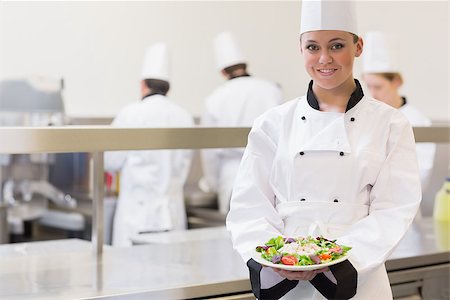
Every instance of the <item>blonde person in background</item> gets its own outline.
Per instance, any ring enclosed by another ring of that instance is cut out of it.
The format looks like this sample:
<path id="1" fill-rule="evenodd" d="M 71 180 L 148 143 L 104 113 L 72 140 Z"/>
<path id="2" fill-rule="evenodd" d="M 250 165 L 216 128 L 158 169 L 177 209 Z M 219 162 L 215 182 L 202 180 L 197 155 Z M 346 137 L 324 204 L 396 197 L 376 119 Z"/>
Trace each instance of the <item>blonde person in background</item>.
<path id="1" fill-rule="evenodd" d="M 191 161 L 191 150 L 150 150 L 148 151 L 136 151 L 106 152 L 105 157 L 105 169 L 114 171 L 119 169 L 121 173 L 120 191 L 113 224 L 113 234 L 112 245 L 117 246 L 132 246 L 131 236 L 145 232 L 157 232 L 187 228 L 186 214 L 184 202 L 183 187 L 187 177 Z M 169 89 L 169 55 L 167 45 L 163 43 L 158 43 L 146 49 L 145 58 L 142 73 L 141 89 L 142 101 L 127 106 L 121 110 L 112 123 L 113 127 L 141 127 L 152 128 L 193 127 L 193 119 L 189 113 L 169 99 L 166 95 Z"/>
<path id="2" fill-rule="evenodd" d="M 397 47 L 396 47 L 393 35 L 379 31 L 368 31 L 365 36 L 365 49 L 362 56 L 363 64 L 363 79 L 372 97 L 385 103 L 397 109 L 404 114 L 412 126 L 424 127 L 431 126 L 431 121 L 404 96 L 401 95 L 400 90 L 403 84 L 403 80 L 398 63 L 396 53 Z M 421 178 L 422 192 L 426 189 L 431 173 L 436 149 L 436 145 L 432 143 L 416 143 L 420 174 Z"/>
<path id="3" fill-rule="evenodd" d="M 235 248 L 249 267 L 252 290 L 258 299 L 372 299 L 393 299 L 385 263 L 410 226 L 420 204 L 421 196 L 420 181 L 413 132 L 408 120 L 397 110 L 364 94 L 360 84 L 353 76 L 354 61 L 363 51 L 363 40 L 358 35 L 353 1 L 313 1 L 303 0 L 302 4 L 300 33 L 298 37 L 305 68 L 311 79 L 305 95 L 294 99 L 268 111 L 256 119 L 249 135 L 248 142 L 236 179 L 226 223 Z M 254 258 L 258 258 L 254 248 L 279 235 L 286 237 L 322 236 L 351 247 L 349 259 L 329 267 L 311 271 L 293 271 L 261 266 Z"/>
<path id="4" fill-rule="evenodd" d="M 279 86 L 273 82 L 251 76 L 247 70 L 247 60 L 244 56 L 233 34 L 227 31 L 217 35 L 214 41 L 214 45 L 217 68 L 227 81 L 216 89 L 205 101 L 205 109 L 201 119 L 201 125 L 207 127 L 250 127 L 255 119 L 268 109 L 281 104 L 282 100 L 282 92 Z M 243 149 L 235 148 L 231 149 L 202 150 L 202 164 L 204 176 L 200 181 L 200 185 L 205 190 L 217 192 L 218 196 L 218 207 L 220 212 L 224 214 L 228 213 L 231 193 L 239 164 L 243 153 Z"/>

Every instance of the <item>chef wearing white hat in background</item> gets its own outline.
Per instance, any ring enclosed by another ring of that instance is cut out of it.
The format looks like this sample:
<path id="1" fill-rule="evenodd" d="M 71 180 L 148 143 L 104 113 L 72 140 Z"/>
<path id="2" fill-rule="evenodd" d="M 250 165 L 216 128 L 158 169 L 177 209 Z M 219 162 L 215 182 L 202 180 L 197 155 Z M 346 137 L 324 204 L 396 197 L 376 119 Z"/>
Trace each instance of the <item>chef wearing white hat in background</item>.
<path id="1" fill-rule="evenodd" d="M 251 76 L 247 71 L 247 61 L 237 43 L 233 34 L 227 31 L 217 35 L 214 41 L 214 45 L 217 68 L 227 81 L 215 90 L 205 101 L 205 109 L 201 119 L 201 125 L 207 127 L 250 127 L 254 119 L 270 108 L 282 103 L 282 92 L 279 86 L 272 82 Z M 204 176 L 199 184 L 202 188 L 218 193 L 218 210 L 224 214 L 228 212 L 231 193 L 238 167 L 243 153 L 243 149 L 238 148 L 234 149 L 202 150 L 202 163 Z"/>
<path id="2" fill-rule="evenodd" d="M 121 170 L 120 191 L 114 219 L 112 242 L 114 246 L 128 246 L 132 244 L 130 238 L 141 232 L 154 232 L 178 229 L 186 229 L 187 225 L 183 191 L 183 186 L 187 177 L 191 161 L 191 150 L 152 150 L 150 151 L 132 151 L 110 152 L 105 153 L 105 170 Z M 163 43 L 157 43 L 146 49 L 142 73 L 141 89 L 142 101 L 131 104 L 122 109 L 113 121 L 112 126 L 117 127 L 145 127 L 152 128 L 193 127 L 193 118 L 188 112 L 171 101 L 166 95 L 169 89 L 169 55 L 167 45 Z"/>
<path id="3" fill-rule="evenodd" d="M 363 78 L 370 92 L 372 97 L 400 110 L 406 117 L 413 126 L 431 126 L 431 121 L 419 110 L 410 103 L 405 97 L 400 94 L 400 89 L 403 83 L 403 79 L 401 75 L 398 60 L 396 43 L 393 35 L 379 31 L 368 31 L 364 37 L 364 52 L 362 56 L 363 64 Z M 426 189 L 431 173 L 436 149 L 436 145 L 432 143 L 417 143 L 417 150 L 419 167 L 421 178 L 422 190 Z"/>
<path id="4" fill-rule="evenodd" d="M 305 95 L 287 102 L 266 112 L 254 122 L 236 179 L 227 220 L 227 228 L 231 233 L 233 245 L 249 267 L 253 293 L 259 299 L 347 299 L 392 299 L 392 293 L 384 263 L 407 231 L 419 207 L 421 198 L 420 181 L 413 132 L 408 120 L 398 110 L 365 95 L 358 80 L 353 77 L 354 60 L 363 52 L 363 42 L 356 27 L 353 1 L 307 1 L 302 1 L 300 40 L 300 47 L 305 69 L 312 79 Z M 348 260 L 316 271 L 293 271 L 261 266 L 257 261 L 262 257 L 254 249 L 276 236 L 299 237 L 308 235 L 321 236 L 352 247 Z"/>

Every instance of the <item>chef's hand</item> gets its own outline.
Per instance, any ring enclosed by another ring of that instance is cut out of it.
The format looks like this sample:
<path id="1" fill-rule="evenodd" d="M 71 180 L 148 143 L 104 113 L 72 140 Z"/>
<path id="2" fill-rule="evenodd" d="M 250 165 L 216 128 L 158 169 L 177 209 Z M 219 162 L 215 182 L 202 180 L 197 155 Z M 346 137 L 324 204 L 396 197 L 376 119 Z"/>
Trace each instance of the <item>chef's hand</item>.
<path id="1" fill-rule="evenodd" d="M 328 271 L 329 271 L 329 268 L 325 268 L 309 271 L 289 271 L 275 268 L 271 268 L 281 276 L 288 279 L 289 280 L 300 280 L 309 281 L 313 279 L 316 275 L 316 274 L 321 273 Z"/>

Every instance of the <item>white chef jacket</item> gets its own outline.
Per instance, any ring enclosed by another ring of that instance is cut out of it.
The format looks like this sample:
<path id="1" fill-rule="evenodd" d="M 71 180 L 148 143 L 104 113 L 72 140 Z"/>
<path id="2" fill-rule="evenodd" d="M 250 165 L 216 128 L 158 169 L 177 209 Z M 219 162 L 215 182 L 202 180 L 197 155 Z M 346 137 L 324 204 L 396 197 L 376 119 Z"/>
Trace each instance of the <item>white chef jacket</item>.
<path id="1" fill-rule="evenodd" d="M 249 76 L 241 76 L 229 80 L 213 92 L 206 100 L 204 113 L 202 114 L 201 123 L 203 127 L 250 127 L 255 119 L 268 109 L 273 107 L 282 103 L 282 92 L 278 85 L 269 81 Z M 204 150 L 201 152 L 204 177 L 211 190 L 218 192 L 219 210 L 226 215 L 229 209 L 229 201 L 237 170 L 244 151 L 242 148 L 228 148 L 224 149 Z"/>
<path id="2" fill-rule="evenodd" d="M 422 187 L 422 190 L 425 190 L 429 182 L 433 166 L 436 149 L 436 144 L 432 143 L 417 143 L 416 146 L 419 167 Z M 399 109 L 406 117 L 412 126 L 423 127 L 427 127 L 431 126 L 431 120 L 428 118 L 415 107 L 408 102 L 404 97 L 405 103 Z"/>
<path id="3" fill-rule="evenodd" d="M 113 228 L 113 246 L 131 246 L 131 237 L 141 232 L 170 230 L 175 229 L 185 229 L 187 225 L 183 191 L 183 186 L 187 177 L 191 161 L 192 150 L 147 150 L 143 151 L 118 151 L 105 153 L 105 170 L 121 170 L 120 185 L 120 192 L 115 214 Z M 122 109 L 112 123 L 113 127 L 144 127 L 148 128 L 193 127 L 193 120 L 190 114 L 163 95 L 152 95 L 137 103 L 132 104 Z"/>
<path id="4" fill-rule="evenodd" d="M 232 195 L 230 211 L 227 217 L 227 227 L 231 234 L 234 247 L 247 262 L 254 254 L 255 246 L 262 245 L 276 235 L 291 236 L 322 235 L 331 239 L 337 238 L 339 243 L 353 247 L 349 259 L 358 272 L 358 287 L 355 299 L 391 299 L 392 295 L 384 263 L 409 227 L 420 205 L 421 193 L 414 139 L 412 128 L 404 116 L 397 110 L 383 103 L 365 96 L 345 113 L 323 112 L 312 108 L 305 95 L 268 111 L 256 120 L 249 135 L 248 144 L 241 162 Z M 307 282 L 300 282 L 298 286 L 285 295 L 283 299 L 322 299 L 321 295 Z M 263 268 L 261 275 L 261 288 L 268 288 L 283 280 L 269 268 Z"/>

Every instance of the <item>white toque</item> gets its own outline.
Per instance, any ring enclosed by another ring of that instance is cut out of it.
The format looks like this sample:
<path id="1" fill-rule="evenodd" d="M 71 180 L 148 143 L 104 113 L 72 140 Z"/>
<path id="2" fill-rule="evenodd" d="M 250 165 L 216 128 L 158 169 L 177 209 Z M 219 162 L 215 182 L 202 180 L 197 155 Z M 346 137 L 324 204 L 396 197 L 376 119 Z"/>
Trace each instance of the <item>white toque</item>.
<path id="1" fill-rule="evenodd" d="M 363 63 L 363 73 L 395 73 L 399 72 L 398 62 L 396 53 L 397 51 L 396 43 L 393 35 L 378 31 L 368 31 L 364 37 L 364 49 L 362 57 Z"/>
<path id="2" fill-rule="evenodd" d="M 314 0 L 302 0 L 300 35 L 308 31 L 327 30 L 337 30 L 346 31 L 358 35 L 355 9 L 353 1 Z"/>
<path id="3" fill-rule="evenodd" d="M 219 70 L 222 70 L 226 68 L 237 64 L 246 63 L 246 59 L 245 59 L 239 46 L 236 41 L 234 35 L 228 31 L 218 34 L 214 40 L 214 46 L 216 62 L 216 65 Z"/>
<path id="4" fill-rule="evenodd" d="M 141 77 L 143 79 L 157 79 L 162 80 L 169 81 L 169 56 L 167 44 L 160 42 L 151 46 L 146 49 L 145 54 Z"/>

